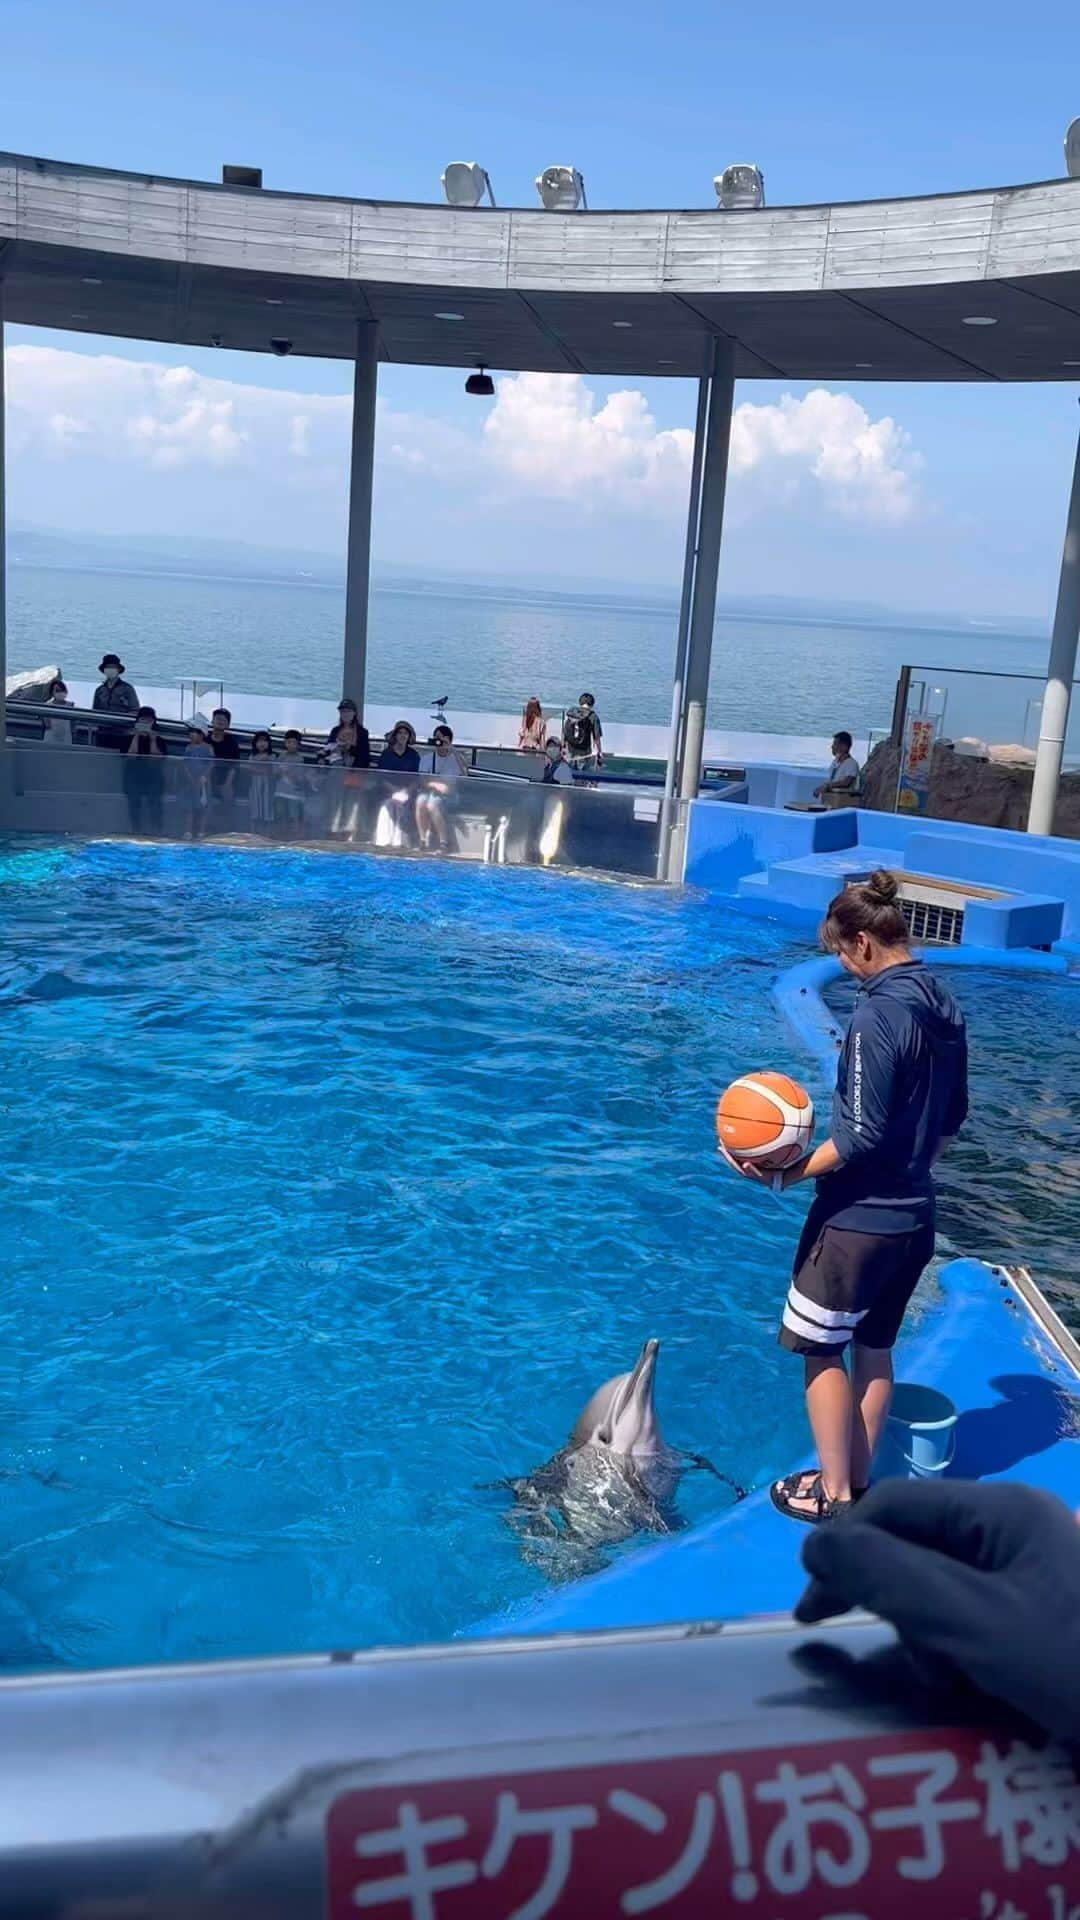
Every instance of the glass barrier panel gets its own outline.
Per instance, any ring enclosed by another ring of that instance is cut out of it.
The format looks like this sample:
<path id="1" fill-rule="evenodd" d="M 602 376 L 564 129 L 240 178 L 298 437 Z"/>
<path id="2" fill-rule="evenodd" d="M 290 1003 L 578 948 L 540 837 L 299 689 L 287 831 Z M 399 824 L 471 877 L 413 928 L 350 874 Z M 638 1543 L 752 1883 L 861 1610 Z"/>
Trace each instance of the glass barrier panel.
<path id="1" fill-rule="evenodd" d="M 662 795 L 658 789 L 545 783 L 462 771 L 451 779 L 316 764 L 290 755 L 232 761 L 175 754 L 133 756 L 117 749 L 15 742 L 9 745 L 10 774 L 3 825 L 17 830 L 195 840 L 237 839 L 409 853 L 433 853 L 497 864 L 567 867 L 656 877 L 661 836 Z"/>
<path id="2" fill-rule="evenodd" d="M 921 711 L 940 718 L 940 737 L 953 743 L 970 742 L 994 751 L 994 757 L 1008 758 L 1008 749 L 1014 749 L 1017 761 L 1031 761 L 1038 743 L 1045 680 L 1042 676 L 987 672 L 912 665 L 908 716 Z M 1080 768 L 1080 682 L 1076 685 L 1070 712 L 1063 761 L 1066 768 Z"/>

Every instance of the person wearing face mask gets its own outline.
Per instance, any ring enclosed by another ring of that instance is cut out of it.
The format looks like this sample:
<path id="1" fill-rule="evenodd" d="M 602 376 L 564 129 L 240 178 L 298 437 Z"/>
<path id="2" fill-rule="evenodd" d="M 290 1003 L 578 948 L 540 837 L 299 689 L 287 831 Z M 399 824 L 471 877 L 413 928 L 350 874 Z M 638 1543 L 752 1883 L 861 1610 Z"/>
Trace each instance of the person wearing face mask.
<path id="1" fill-rule="evenodd" d="M 103 676 L 102 684 L 94 691 L 93 710 L 106 715 L 137 715 L 140 704 L 136 690 L 124 677 L 126 669 L 116 653 L 106 653 L 100 662 L 99 671 Z M 95 730 L 95 745 L 113 750 L 126 751 L 131 738 L 131 729 L 126 726 L 109 726 L 106 722 Z"/>

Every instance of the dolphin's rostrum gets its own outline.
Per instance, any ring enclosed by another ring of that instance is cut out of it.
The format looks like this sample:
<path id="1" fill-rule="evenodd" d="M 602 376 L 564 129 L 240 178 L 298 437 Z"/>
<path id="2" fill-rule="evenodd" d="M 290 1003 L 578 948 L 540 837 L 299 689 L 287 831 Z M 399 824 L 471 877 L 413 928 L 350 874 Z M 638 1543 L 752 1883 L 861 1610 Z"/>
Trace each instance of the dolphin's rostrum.
<path id="1" fill-rule="evenodd" d="M 653 1398 L 659 1340 L 647 1339 L 633 1368 L 609 1380 L 592 1395 L 576 1422 L 565 1447 L 530 1475 L 498 1483 L 513 1493 L 515 1504 L 509 1518 L 527 1556 L 556 1577 L 572 1577 L 589 1569 L 600 1549 L 614 1546 L 640 1532 L 670 1533 L 681 1525 L 673 1504 L 680 1477 L 688 1467 L 710 1467 L 706 1460 L 667 1446 L 661 1435 Z"/>

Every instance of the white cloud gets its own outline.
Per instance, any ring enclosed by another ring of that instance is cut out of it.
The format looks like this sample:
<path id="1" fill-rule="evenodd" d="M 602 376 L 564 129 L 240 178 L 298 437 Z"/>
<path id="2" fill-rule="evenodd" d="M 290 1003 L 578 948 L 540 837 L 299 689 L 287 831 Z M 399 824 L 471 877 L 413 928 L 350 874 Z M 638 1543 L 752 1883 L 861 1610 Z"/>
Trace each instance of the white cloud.
<path id="1" fill-rule="evenodd" d="M 640 391 L 619 391 L 600 406 L 582 377 L 524 373 L 498 381 L 496 402 L 485 424 L 485 440 L 495 464 L 524 487 L 551 498 L 572 499 L 584 511 L 600 506 L 683 511 L 694 440 L 689 429 L 659 429 Z M 732 419 L 731 475 L 752 475 L 789 495 L 805 484 L 815 486 L 827 504 L 847 515 L 896 524 L 908 518 L 916 505 L 915 476 L 920 463 L 905 434 L 889 416 L 874 421 L 852 396 L 816 389 L 800 399 L 785 394 L 777 404 L 741 403 Z M 754 488 L 756 504 L 763 504 L 768 492 Z"/>
<path id="2" fill-rule="evenodd" d="M 527 489 L 555 498 L 572 499 L 585 511 L 614 504 L 639 506 L 672 505 L 684 499 L 694 436 L 685 428 L 659 430 L 642 393 L 630 390 L 615 392 L 601 406 L 581 376 L 523 373 L 498 380 L 496 401 L 484 424 L 485 445 L 495 466 Z"/>
<path id="3" fill-rule="evenodd" d="M 206 377 L 187 367 L 169 367 L 108 354 L 80 354 L 49 347 L 15 346 L 7 354 L 9 415 L 15 451 L 50 448 L 54 454 L 123 460 L 161 472 L 182 468 L 256 466 L 269 456 L 307 457 L 317 417 L 343 460 L 348 428 L 348 401 L 332 397 L 310 397 Z"/>
<path id="4" fill-rule="evenodd" d="M 744 403 L 735 410 L 732 426 L 731 473 L 797 480 L 808 476 L 818 483 L 827 501 L 846 515 L 897 525 L 910 517 L 916 506 L 916 476 L 922 461 L 911 449 L 909 436 L 887 415 L 874 422 L 853 396 L 815 388 L 800 400 L 786 394 L 775 404 Z"/>
<path id="5" fill-rule="evenodd" d="M 106 461 L 145 476 L 198 476 L 200 508 L 237 507 L 231 475 L 250 472 L 251 512 L 275 505 L 295 522 L 298 501 L 307 500 L 310 517 L 344 514 L 350 415 L 349 397 L 300 394 L 122 357 L 19 344 L 8 351 L 9 429 L 13 468 L 41 453 L 54 473 L 58 462 L 80 472 L 89 488 Z M 594 520 L 635 515 L 671 525 L 684 513 L 692 447 L 689 429 L 659 427 L 642 393 L 628 388 L 601 400 L 581 376 L 523 373 L 498 379 L 495 403 L 464 427 L 430 414 L 378 408 L 378 458 L 390 483 L 396 468 L 403 486 L 439 483 L 458 509 L 469 502 L 509 513 L 522 500 L 568 504 Z M 916 510 L 919 460 L 903 431 L 889 416 L 874 420 L 851 395 L 817 389 L 798 399 L 788 394 L 771 404 L 743 403 L 734 412 L 731 453 L 732 492 L 741 515 L 759 517 L 794 496 L 844 516 L 896 527 Z M 226 490 L 213 495 L 215 471 Z"/>

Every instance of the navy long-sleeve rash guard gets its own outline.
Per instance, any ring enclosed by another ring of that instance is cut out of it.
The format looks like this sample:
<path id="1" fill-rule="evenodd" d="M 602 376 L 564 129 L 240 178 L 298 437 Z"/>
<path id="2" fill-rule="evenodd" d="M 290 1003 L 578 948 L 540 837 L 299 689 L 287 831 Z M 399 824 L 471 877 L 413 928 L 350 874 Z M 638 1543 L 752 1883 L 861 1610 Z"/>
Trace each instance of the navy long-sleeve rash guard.
<path id="1" fill-rule="evenodd" d="M 841 1053 L 832 1111 L 831 1136 L 844 1164 L 819 1181 L 815 1208 L 831 1226 L 877 1233 L 909 1232 L 934 1222 L 933 1163 L 942 1142 L 956 1133 L 967 1115 L 967 1040 L 963 1018 L 951 995 L 919 961 L 887 968 L 863 984 Z"/>

